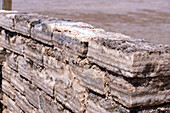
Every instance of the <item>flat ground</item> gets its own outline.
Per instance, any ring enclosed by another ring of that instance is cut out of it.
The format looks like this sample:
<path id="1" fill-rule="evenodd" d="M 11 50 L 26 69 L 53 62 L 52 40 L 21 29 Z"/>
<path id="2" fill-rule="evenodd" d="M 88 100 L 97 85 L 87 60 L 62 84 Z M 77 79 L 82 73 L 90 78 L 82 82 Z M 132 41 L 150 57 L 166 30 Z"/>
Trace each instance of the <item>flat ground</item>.
<path id="1" fill-rule="evenodd" d="M 43 14 L 46 14 L 57 18 L 61 18 L 74 20 L 86 22 L 91 24 L 96 27 L 105 29 L 107 31 L 117 32 L 132 36 L 132 37 L 137 38 L 142 38 L 147 40 L 151 42 L 158 43 L 166 44 L 170 45 L 170 0 L 13 0 L 13 10 L 23 11 L 28 12 L 35 12 Z"/>

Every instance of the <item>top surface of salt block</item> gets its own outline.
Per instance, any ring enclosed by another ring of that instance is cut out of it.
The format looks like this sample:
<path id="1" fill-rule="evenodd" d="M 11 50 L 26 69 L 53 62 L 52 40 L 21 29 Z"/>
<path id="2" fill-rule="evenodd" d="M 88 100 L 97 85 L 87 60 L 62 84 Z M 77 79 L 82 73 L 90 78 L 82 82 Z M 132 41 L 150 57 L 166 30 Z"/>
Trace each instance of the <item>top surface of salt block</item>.
<path id="1" fill-rule="evenodd" d="M 147 77 L 162 76 L 166 76 L 170 75 L 170 69 L 169 71 L 170 63 L 170 50 L 169 46 L 163 45 L 158 45 L 152 44 L 140 39 L 135 39 L 131 37 L 119 33 L 107 32 L 102 29 L 95 28 L 91 25 L 86 23 L 67 20 L 54 19 L 50 19 L 49 17 L 45 18 L 41 15 L 33 14 L 19 13 L 15 11 L 5 11 L 1 10 L 0 13 L 0 24 L 2 27 L 5 26 L 5 28 L 12 28 L 15 32 L 30 36 L 34 39 L 53 46 L 64 45 L 64 44 L 69 45 L 69 47 L 77 49 L 77 48 L 86 50 L 84 48 L 88 49 L 87 55 L 90 61 L 95 63 L 104 67 L 109 70 L 123 75 L 129 77 Z M 88 46 L 82 46 L 84 42 Z M 31 25 L 34 24 L 36 25 Z M 65 46 L 60 46 L 63 47 Z"/>

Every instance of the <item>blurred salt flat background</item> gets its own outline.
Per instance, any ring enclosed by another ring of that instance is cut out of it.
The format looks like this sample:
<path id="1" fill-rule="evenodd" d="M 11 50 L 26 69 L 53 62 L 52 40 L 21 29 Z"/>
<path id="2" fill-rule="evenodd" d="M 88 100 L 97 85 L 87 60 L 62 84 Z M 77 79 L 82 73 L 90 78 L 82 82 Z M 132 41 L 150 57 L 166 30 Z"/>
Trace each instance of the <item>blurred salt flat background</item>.
<path id="1" fill-rule="evenodd" d="M 140 38 L 145 39 L 151 42 L 159 44 L 169 44 L 170 46 L 170 0 L 13 0 L 13 10 L 15 10 L 27 12 L 34 12 L 55 17 L 58 18 L 70 19 L 72 20 L 81 21 L 89 23 L 98 28 L 102 28 L 106 30 L 107 31 L 117 32 L 125 34 L 135 38 Z"/>

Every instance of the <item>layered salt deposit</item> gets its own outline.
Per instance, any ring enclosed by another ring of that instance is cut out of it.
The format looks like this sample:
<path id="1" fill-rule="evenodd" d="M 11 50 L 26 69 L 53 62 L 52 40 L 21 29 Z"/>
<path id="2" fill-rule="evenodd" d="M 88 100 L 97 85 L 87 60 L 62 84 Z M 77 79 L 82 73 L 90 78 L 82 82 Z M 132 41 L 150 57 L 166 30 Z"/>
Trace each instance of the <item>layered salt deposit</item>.
<path id="1" fill-rule="evenodd" d="M 42 113 L 75 112 L 98 113 L 102 112 L 106 113 L 119 112 L 162 112 L 160 111 L 169 112 L 170 110 L 170 48 L 165 45 L 155 45 L 143 40 L 139 40 L 117 33 L 106 32 L 101 29 L 97 29 L 87 23 L 56 19 L 49 17 L 36 14 L 29 14 L 17 12 L 0 11 L 0 29 L 1 33 L 0 38 L 0 45 L 1 43 L 0 53 L 2 69 L 2 95 L 1 102 L 3 105 L 3 113 L 9 112 L 16 113 L 24 112 L 29 113 Z"/>

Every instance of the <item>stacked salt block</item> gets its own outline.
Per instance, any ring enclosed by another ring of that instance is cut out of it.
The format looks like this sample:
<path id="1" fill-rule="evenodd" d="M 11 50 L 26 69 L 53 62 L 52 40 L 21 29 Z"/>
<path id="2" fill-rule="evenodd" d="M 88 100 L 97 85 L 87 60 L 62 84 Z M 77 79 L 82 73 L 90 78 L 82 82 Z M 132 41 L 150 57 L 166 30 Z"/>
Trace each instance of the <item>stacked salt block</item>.
<path id="1" fill-rule="evenodd" d="M 5 52 L 4 48 L 0 46 L 0 100 L 4 99 L 1 97 L 3 96 L 2 89 L 2 72 L 1 74 L 2 70 L 2 67 L 3 63 L 5 60 Z M 0 101 L 0 112 L 2 112 L 2 104 Z M 1 28 L 0 31 L 1 33 Z M 1 34 L 0 37 L 1 39 Z"/>
<path id="2" fill-rule="evenodd" d="M 88 57 L 90 61 L 108 70 L 112 73 L 118 74 L 116 78 L 114 77 L 111 78 L 111 83 L 108 84 L 112 86 L 111 91 L 112 95 L 116 96 L 116 100 L 129 107 L 145 106 L 161 104 L 170 101 L 170 91 L 169 89 L 170 85 L 170 81 L 169 77 L 170 73 L 170 51 L 169 47 L 158 45 L 160 46 L 156 46 L 152 44 L 147 43 L 143 41 L 134 40 L 126 39 L 128 40 L 122 39 L 114 39 L 112 38 L 106 39 L 95 39 L 89 42 L 89 46 Z M 118 77 L 121 75 L 123 77 Z"/>
<path id="3" fill-rule="evenodd" d="M 142 40 L 136 40 L 122 34 L 106 32 L 101 29 L 96 29 L 91 25 L 81 22 L 68 21 L 50 18 L 35 14 L 29 14 L 14 12 L 1 11 L 0 16 L 0 26 L 2 27 L 0 44 L 6 49 L 6 61 L 3 65 L 2 72 L 2 82 L 3 98 L 2 102 L 4 106 L 3 112 L 26 112 L 30 113 L 34 112 L 41 113 L 75 112 L 98 113 L 102 112 L 106 113 L 119 112 L 127 113 L 128 112 L 140 112 L 144 113 L 153 112 L 170 112 L 170 106 L 169 104 L 170 100 L 170 50 L 168 46 L 158 45 L 151 44 Z"/>

